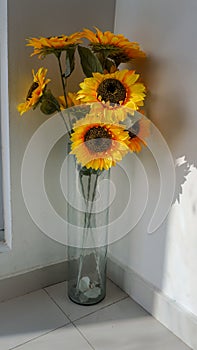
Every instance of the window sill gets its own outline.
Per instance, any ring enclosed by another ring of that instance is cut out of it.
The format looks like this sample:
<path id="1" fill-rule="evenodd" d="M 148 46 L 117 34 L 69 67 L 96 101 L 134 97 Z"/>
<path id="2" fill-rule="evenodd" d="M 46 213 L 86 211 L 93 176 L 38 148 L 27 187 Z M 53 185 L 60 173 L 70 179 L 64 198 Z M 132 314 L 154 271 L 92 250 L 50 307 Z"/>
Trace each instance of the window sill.
<path id="1" fill-rule="evenodd" d="M 11 247 L 7 244 L 8 243 L 4 241 L 0 241 L 0 253 L 10 252 L 11 251 Z"/>

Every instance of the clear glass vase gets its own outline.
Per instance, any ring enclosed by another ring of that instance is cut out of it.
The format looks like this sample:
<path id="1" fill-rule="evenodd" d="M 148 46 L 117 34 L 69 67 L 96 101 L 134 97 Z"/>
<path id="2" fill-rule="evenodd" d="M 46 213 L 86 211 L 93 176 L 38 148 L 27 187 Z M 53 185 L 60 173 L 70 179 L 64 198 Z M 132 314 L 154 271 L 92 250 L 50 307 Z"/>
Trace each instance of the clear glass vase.
<path id="1" fill-rule="evenodd" d="M 86 305 L 90 305 L 98 303 L 105 297 L 106 291 L 106 277 L 108 225 L 109 205 L 109 185 L 110 171 L 88 169 L 77 164 L 74 156 L 69 154 L 67 179 L 68 189 L 68 295 L 71 300 L 76 303 Z"/>

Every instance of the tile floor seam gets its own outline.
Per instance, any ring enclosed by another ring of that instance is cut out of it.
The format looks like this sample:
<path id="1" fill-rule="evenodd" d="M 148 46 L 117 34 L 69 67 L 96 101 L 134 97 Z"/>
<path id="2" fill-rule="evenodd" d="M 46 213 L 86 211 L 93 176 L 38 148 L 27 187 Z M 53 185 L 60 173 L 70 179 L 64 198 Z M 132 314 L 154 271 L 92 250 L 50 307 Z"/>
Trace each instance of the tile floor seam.
<path id="1" fill-rule="evenodd" d="M 73 320 L 70 319 L 70 318 L 61 307 L 54 299 L 50 294 L 44 287 L 43 289 L 50 298 L 55 304 L 69 320 L 73 325 L 75 323 L 72 323 L 82 319 L 83 318 L 90 315 L 95 313 L 96 312 L 100 310 L 102 310 L 106 308 L 119 302 L 128 298 L 130 298 L 128 294 L 124 293 L 127 295 L 123 297 L 118 300 L 115 301 L 100 308 L 85 315 L 81 317 L 77 318 Z"/>
<path id="2" fill-rule="evenodd" d="M 77 331 L 83 338 L 91 347 L 94 350 L 96 349 L 94 348 L 93 348 L 92 344 L 89 343 L 88 339 L 86 339 L 86 338 L 80 331 L 77 327 L 69 317 L 64 311 L 57 303 L 53 298 L 48 292 L 48 291 L 44 289 L 44 290 L 46 293 L 51 299 L 55 304 L 62 312 L 68 319 L 71 322 L 68 324 L 72 324 L 73 326 Z"/>
<path id="3" fill-rule="evenodd" d="M 54 299 L 44 287 L 43 289 L 45 292 L 53 302 L 59 309 L 68 319 L 70 322 L 71 324 L 72 322 L 72 321 L 69 317 L 64 311 L 61 307 Z"/>
<path id="4" fill-rule="evenodd" d="M 107 275 L 107 279 L 118 288 L 129 297 L 130 297 L 128 293 L 123 289 L 119 286 L 121 285 L 119 285 L 115 282 L 108 276 Z"/>
<path id="5" fill-rule="evenodd" d="M 111 303 L 100 308 L 85 315 L 71 321 L 74 325 L 74 322 L 76 322 L 82 319 L 95 313 L 101 310 L 103 310 L 111 306 L 124 300 L 131 297 L 127 296 L 125 297 L 124 297 L 118 300 Z"/>
<path id="6" fill-rule="evenodd" d="M 98 311 L 102 310 L 126 299 L 130 297 L 127 295 L 121 298 L 120 299 L 113 302 L 100 308 L 99 309 L 92 312 L 74 320 L 71 320 L 69 316 L 66 314 L 49 293 L 44 287 L 43 289 L 50 298 L 55 304 L 69 320 L 70 322 L 70 324 L 72 324 L 78 332 L 84 339 L 89 345 L 92 349 L 92 350 L 96 350 L 93 346 L 85 336 L 80 330 L 74 322 L 78 321 L 86 317 L 87 316 L 91 315 L 97 312 Z"/>
<path id="7" fill-rule="evenodd" d="M 75 324 L 74 322 L 76 321 L 76 320 L 72 321 L 69 317 L 62 309 L 53 298 L 44 287 L 43 289 L 46 293 L 51 299 L 55 304 L 63 313 L 69 320 L 71 322 L 68 324 L 72 324 L 73 326 L 77 331 L 89 345 L 92 349 L 92 350 L 96 350 L 95 349 L 93 346 L 85 336 L 78 328 Z M 95 311 L 89 314 L 87 315 L 89 315 L 99 310 L 96 310 Z M 115 302 L 111 304 L 106 306 L 107 307 L 115 303 Z M 77 320 L 78 320 L 82 318 L 84 317 L 82 317 L 78 319 Z M 104 308 L 103 306 L 102 310 Z M 100 310 L 102 309 L 98 309 Z M 10 350 L 12 350 L 11 348 Z"/>
<path id="8" fill-rule="evenodd" d="M 96 350 L 90 342 L 85 336 L 79 328 L 72 322 L 73 325 L 78 332 L 83 338 L 90 346 L 93 350 Z"/>
<path id="9" fill-rule="evenodd" d="M 32 342 L 33 341 L 43 337 L 53 332 L 58 330 L 59 329 L 64 328 L 64 327 L 69 325 L 71 323 L 65 323 L 65 324 L 55 328 L 44 333 L 31 339 L 17 345 L 8 349 L 9 350 L 14 350 L 20 347 Z"/>
<path id="10" fill-rule="evenodd" d="M 121 296 L 116 300 L 112 301 L 107 305 L 102 305 L 102 303 L 97 307 L 101 306 L 97 310 L 91 311 L 87 314 L 75 319 L 76 320 L 71 320 L 72 312 L 70 317 L 65 313 L 69 311 L 66 309 L 62 309 L 61 303 L 58 305 L 59 300 L 52 295 L 44 288 L 42 288 L 43 294 L 49 297 L 48 302 L 52 301 L 51 302 L 51 306 L 54 305 L 53 307 L 60 316 L 61 314 L 62 322 L 64 324 L 53 324 L 50 328 L 46 329 L 42 329 L 43 333 L 39 334 L 39 333 L 30 339 L 26 338 L 27 339 L 19 339 L 20 344 L 14 343 L 16 344 L 8 344 L 7 350 L 17 350 L 20 348 L 25 349 L 30 347 L 36 343 L 37 345 L 37 339 L 39 344 L 46 341 L 41 339 L 46 338 L 50 337 L 50 333 L 52 334 L 54 333 L 61 329 L 60 333 L 63 334 L 63 340 L 65 332 L 66 334 L 66 329 L 71 326 L 76 333 L 74 336 L 81 337 L 81 342 L 83 341 L 87 350 L 87 347 L 92 350 L 97 350 L 97 345 L 94 340 L 94 336 L 92 339 L 91 333 L 86 332 L 86 327 L 85 329 L 81 328 L 80 320 L 82 320 L 82 325 L 87 323 L 85 318 L 91 317 L 92 315 L 95 325 L 95 320 L 97 320 L 97 315 L 99 321 L 103 322 L 105 318 L 102 313 L 104 311 L 105 314 L 108 314 L 108 312 L 112 312 L 111 307 L 119 310 L 120 309 L 125 318 L 125 311 L 127 316 L 127 307 L 122 310 L 121 301 L 129 305 L 129 300 L 133 299 L 127 295 Z M 163 339 L 167 339 L 168 333 L 170 333 L 172 337 L 174 333 L 162 324 L 157 320 L 156 320 L 154 316 L 149 313 L 140 305 L 134 301 L 134 302 L 138 307 L 138 314 L 140 311 L 140 309 L 144 310 L 147 314 L 159 324 L 169 332 L 167 333 L 161 334 L 160 341 Z M 179 341 L 187 346 L 180 338 L 175 335 L 175 336 Z M 64 300 L 64 296 L 61 296 L 61 300 Z M 153 340 L 151 340 L 151 344 L 154 343 Z M 193 348 L 187 347 L 188 350 Z M 71 311 L 72 309 L 72 304 L 68 303 L 71 305 Z M 84 307 L 87 309 L 84 311 L 88 310 L 88 307 Z M 173 338 L 171 340 L 173 346 Z M 87 319 L 89 324 L 90 319 Z M 110 337 L 106 337 L 106 341 L 107 339 Z M 175 348 L 172 346 L 173 350 Z M 98 313 L 101 312 L 101 315 Z M 142 345 L 142 348 L 145 349 Z M 108 308 L 108 310 L 104 309 Z M 131 307 L 131 311 L 133 310 Z M 53 339 L 54 335 L 52 335 Z M 176 341 L 175 344 L 176 346 Z M 182 345 L 181 348 L 182 350 Z M 94 331 L 93 334 L 94 335 Z"/>

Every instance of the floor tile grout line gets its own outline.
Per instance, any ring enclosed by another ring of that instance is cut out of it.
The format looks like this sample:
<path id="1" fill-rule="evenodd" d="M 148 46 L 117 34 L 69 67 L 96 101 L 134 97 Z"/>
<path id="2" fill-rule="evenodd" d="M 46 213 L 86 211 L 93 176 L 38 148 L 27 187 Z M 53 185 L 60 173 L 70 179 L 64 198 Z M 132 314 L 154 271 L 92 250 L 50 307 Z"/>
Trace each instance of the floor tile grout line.
<path id="1" fill-rule="evenodd" d="M 77 327 L 69 317 L 64 311 L 57 303 L 53 298 L 48 292 L 48 291 L 44 289 L 44 290 L 46 293 L 55 304 L 60 310 L 68 319 L 70 321 L 69 325 L 72 324 L 72 325 L 85 340 L 91 347 L 94 350 L 95 350 L 86 338 L 80 331 Z"/>
<path id="2" fill-rule="evenodd" d="M 124 290 L 115 282 L 108 276 L 107 275 L 107 280 L 108 280 L 118 288 L 125 294 L 129 297 L 129 294 Z"/>
<path id="3" fill-rule="evenodd" d="M 63 328 L 67 326 L 72 325 L 76 330 L 90 346 L 92 350 L 96 350 L 95 349 L 91 343 L 86 337 L 80 329 L 75 323 L 76 322 L 98 312 L 116 304 L 122 301 L 127 299 L 131 299 L 131 297 L 125 293 L 126 295 L 122 297 L 121 297 L 117 300 L 101 307 L 96 310 L 89 313 L 76 319 L 72 320 L 70 318 L 56 301 L 50 294 L 47 289 L 43 288 L 42 289 L 51 300 L 66 317 L 68 320 L 68 322 L 65 321 L 66 323 L 62 325 L 48 331 L 33 338 L 14 346 L 9 348 L 8 350 L 16 350 L 20 347 L 22 347 L 32 342 L 49 334 L 52 333 L 57 330 Z M 143 309 L 144 309 L 140 304 L 139 306 Z M 150 314 L 150 317 L 151 315 L 154 319 L 154 316 Z M 173 334 L 175 333 L 170 332 Z M 193 348 L 188 348 L 191 349 Z"/>
<path id="4" fill-rule="evenodd" d="M 129 295 L 125 294 L 127 295 L 123 297 L 118 300 L 115 301 L 109 304 L 105 305 L 102 307 L 100 307 L 100 308 L 85 315 L 76 319 L 72 320 L 70 318 L 61 307 L 50 294 L 44 287 L 43 289 L 45 292 L 49 297 L 68 319 L 73 325 L 74 323 L 72 322 L 75 322 L 84 318 L 87 316 L 88 316 L 95 313 L 96 312 L 100 310 L 102 310 L 119 302 L 128 298 L 129 298 Z"/>
<path id="5" fill-rule="evenodd" d="M 93 350 L 96 350 L 90 342 L 79 328 L 73 323 L 72 323 L 75 328 L 78 332 L 83 338 L 90 346 Z"/>
<path id="6" fill-rule="evenodd" d="M 69 317 L 62 309 L 53 298 L 48 292 L 48 291 L 44 289 L 44 290 L 46 293 L 55 304 L 57 307 L 58 305 L 58 307 L 68 319 L 71 322 L 67 325 L 71 324 L 89 345 L 92 349 L 92 350 L 96 350 L 95 349 L 89 341 L 85 336 L 78 328 Z"/>
<path id="7" fill-rule="evenodd" d="M 67 319 L 72 323 L 72 321 L 69 317 L 64 311 L 61 307 L 54 299 L 50 294 L 44 287 L 43 289 L 48 296 L 52 301 L 59 309 L 64 315 L 64 317 L 65 315 Z"/>
<path id="8" fill-rule="evenodd" d="M 105 305 L 102 307 L 100 307 L 100 308 L 85 315 L 71 321 L 73 323 L 78 321 L 97 312 L 111 306 L 124 300 L 130 297 L 128 296 L 126 296 L 122 298 L 111 303 L 107 305 Z"/>
<path id="9" fill-rule="evenodd" d="M 80 320 L 97 312 L 115 304 L 129 298 L 129 296 L 127 295 L 121 298 L 120 299 L 113 302 L 100 308 L 81 317 L 74 320 L 71 320 L 70 318 L 64 311 L 57 303 L 47 290 L 44 287 L 43 289 L 45 292 L 49 297 L 68 319 L 70 322 L 70 324 L 72 324 L 78 332 L 84 339 L 89 345 L 92 349 L 92 350 L 96 350 L 95 349 L 88 339 L 85 336 L 77 326 L 75 323 L 76 322 Z"/>
<path id="10" fill-rule="evenodd" d="M 20 347 L 32 342 L 33 341 L 43 337 L 44 336 L 45 336 L 59 329 L 64 328 L 64 327 L 69 325 L 71 323 L 66 323 L 60 326 L 50 330 L 40 335 L 26 341 L 15 346 L 8 349 L 9 350 L 14 350 Z"/>

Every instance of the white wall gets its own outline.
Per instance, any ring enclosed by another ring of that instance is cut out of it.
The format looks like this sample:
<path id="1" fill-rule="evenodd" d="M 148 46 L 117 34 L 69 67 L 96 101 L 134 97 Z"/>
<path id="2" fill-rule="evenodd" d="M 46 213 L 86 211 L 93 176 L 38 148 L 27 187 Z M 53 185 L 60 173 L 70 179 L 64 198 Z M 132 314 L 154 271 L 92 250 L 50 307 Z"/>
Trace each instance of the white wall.
<path id="1" fill-rule="evenodd" d="M 196 22 L 197 14 L 197 2 L 193 0 L 117 0 L 116 7 L 115 32 L 122 33 L 131 40 L 139 42 L 148 55 L 147 64 L 138 67 L 142 72 L 151 94 L 147 109 L 148 115 L 160 130 L 167 141 L 173 155 L 174 159 L 185 155 L 188 162 L 196 164 L 196 138 L 197 122 L 196 113 L 197 85 L 197 26 Z M 148 170 L 151 181 L 151 190 L 148 205 L 142 219 L 132 231 L 124 238 L 110 247 L 111 254 L 120 262 L 132 269 L 145 279 L 161 290 L 165 294 L 197 316 L 197 279 L 196 275 L 197 261 L 196 249 L 197 245 L 197 191 L 196 187 L 197 179 L 197 170 L 193 166 L 183 189 L 180 204 L 176 203 L 172 208 L 169 216 L 160 228 L 152 235 L 147 235 L 147 226 L 158 195 L 158 176 L 155 165 L 147 151 L 145 149 L 139 157 L 148 165 Z M 134 184 L 139 190 L 139 196 L 142 196 L 140 182 L 143 176 L 139 173 L 135 177 Z M 139 205 L 137 197 L 135 204 Z M 114 171 L 114 179 L 117 180 Z"/>
<path id="2" fill-rule="evenodd" d="M 80 29 L 84 26 L 90 27 L 95 25 L 104 30 L 113 28 L 114 8 L 114 1 L 100 1 L 93 4 L 91 0 L 55 1 L 41 0 L 37 1 L 17 0 L 9 0 L 8 4 L 9 36 L 9 75 L 10 109 L 11 159 L 11 186 L 13 233 L 13 250 L 0 254 L 0 278 L 6 277 L 57 262 L 65 259 L 65 247 L 51 240 L 42 233 L 31 220 L 23 201 L 20 183 L 21 164 L 26 145 L 34 132 L 45 119 L 42 114 L 31 112 L 20 118 L 15 108 L 20 101 L 31 79 L 31 67 L 37 69 L 39 62 L 35 59 L 27 57 L 30 51 L 25 46 L 25 39 L 29 36 L 49 36 L 55 34 L 70 33 Z M 160 129 L 165 137 L 175 158 L 185 155 L 190 162 L 196 162 L 196 129 L 197 125 L 196 112 L 196 91 L 197 73 L 196 67 L 197 45 L 197 27 L 196 23 L 197 11 L 197 4 L 195 0 L 186 1 L 182 0 L 117 0 L 116 12 L 115 31 L 125 34 L 129 39 L 139 41 L 149 57 L 145 66 L 141 68 L 151 93 L 148 113 L 151 118 Z M 142 219 L 132 232 L 119 242 L 111 246 L 110 251 L 118 260 L 134 270 L 173 299 L 197 315 L 197 306 L 196 302 L 197 288 L 196 274 L 197 258 L 196 254 L 197 238 L 196 229 L 197 220 L 196 207 L 197 201 L 196 186 L 197 171 L 194 167 L 184 187 L 181 203 L 174 206 L 167 220 L 156 233 L 150 236 L 145 232 L 157 195 L 158 178 L 154 163 L 145 150 L 140 156 L 148 164 L 151 180 L 151 195 L 148 206 Z M 140 183 L 140 174 L 137 174 L 137 180 L 134 185 L 139 187 L 139 193 L 142 197 Z M 55 68 L 51 78 L 55 81 L 56 73 Z M 51 67 L 50 58 L 46 66 Z M 76 72 L 76 79 L 80 76 L 80 72 Z M 77 87 L 75 82 L 72 87 Z"/>
<path id="3" fill-rule="evenodd" d="M 2 278 L 32 270 L 38 267 L 46 266 L 64 260 L 66 256 L 66 248 L 44 235 L 33 222 L 25 206 L 22 195 L 20 179 L 21 175 L 21 165 L 25 149 L 30 138 L 36 130 L 46 119 L 39 111 L 26 113 L 21 119 L 16 109 L 17 104 L 21 102 L 32 80 L 31 70 L 43 65 L 50 69 L 50 77 L 53 81 L 52 86 L 57 91 L 57 71 L 51 57 L 44 62 L 39 62 L 37 58 L 29 58 L 31 50 L 25 46 L 27 37 L 42 36 L 60 35 L 64 33 L 68 35 L 85 27 L 91 28 L 96 25 L 102 29 L 107 29 L 112 30 L 114 18 L 114 0 L 94 2 L 87 0 L 82 1 L 78 0 L 58 0 L 54 1 L 44 0 L 15 0 L 17 1 L 8 0 L 9 51 L 9 75 L 10 121 L 11 175 L 11 188 L 13 239 L 13 246 L 11 251 L 0 254 L 0 278 Z M 71 90 L 77 87 L 77 83 L 78 79 L 82 78 L 81 72 L 75 72 L 75 82 L 69 85 Z M 61 159 L 65 150 L 62 148 L 59 155 Z M 36 168 L 36 162 L 31 166 Z"/>

